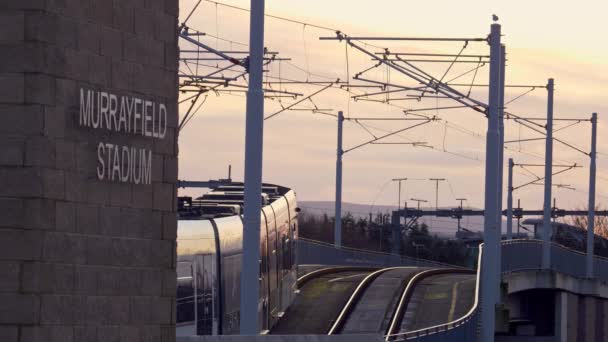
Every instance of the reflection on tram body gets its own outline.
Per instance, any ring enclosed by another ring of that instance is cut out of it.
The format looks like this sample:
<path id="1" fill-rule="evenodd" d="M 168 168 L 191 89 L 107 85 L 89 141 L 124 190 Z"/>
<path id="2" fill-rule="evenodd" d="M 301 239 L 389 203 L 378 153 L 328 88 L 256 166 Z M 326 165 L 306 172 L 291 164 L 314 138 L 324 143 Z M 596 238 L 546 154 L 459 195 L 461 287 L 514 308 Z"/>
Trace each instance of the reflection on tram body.
<path id="1" fill-rule="evenodd" d="M 238 334 L 240 315 L 240 281 L 242 254 L 242 183 L 234 183 L 229 186 L 218 188 L 194 200 L 183 197 L 179 199 L 179 213 L 177 245 L 177 285 L 176 318 L 178 336 L 195 335 Z M 260 278 L 259 315 L 260 333 L 269 330 L 293 300 L 296 277 L 295 262 L 295 242 L 297 238 L 297 205 L 294 190 L 279 186 L 264 184 L 263 190 L 260 235 Z"/>

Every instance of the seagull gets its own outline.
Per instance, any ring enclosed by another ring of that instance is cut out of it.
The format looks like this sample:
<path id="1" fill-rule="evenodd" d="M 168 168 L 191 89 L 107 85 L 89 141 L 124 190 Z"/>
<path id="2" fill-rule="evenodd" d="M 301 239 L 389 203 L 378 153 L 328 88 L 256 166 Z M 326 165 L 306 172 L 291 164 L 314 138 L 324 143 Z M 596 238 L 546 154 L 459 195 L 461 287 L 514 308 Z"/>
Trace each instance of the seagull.
<path id="1" fill-rule="evenodd" d="M 499 20 L 498 16 L 494 14 L 492 16 L 493 21 L 495 22 Z"/>

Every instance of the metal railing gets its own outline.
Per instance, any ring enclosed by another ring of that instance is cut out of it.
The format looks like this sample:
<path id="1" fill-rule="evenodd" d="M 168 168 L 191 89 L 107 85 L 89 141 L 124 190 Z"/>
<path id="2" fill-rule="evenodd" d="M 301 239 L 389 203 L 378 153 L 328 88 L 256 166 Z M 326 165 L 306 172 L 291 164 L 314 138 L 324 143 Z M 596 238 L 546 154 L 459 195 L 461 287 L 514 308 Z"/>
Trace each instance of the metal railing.
<path id="1" fill-rule="evenodd" d="M 538 270 L 542 269 L 542 240 L 528 239 L 517 239 L 513 240 L 502 241 L 502 273 L 529 270 Z M 551 257 L 550 264 L 550 270 L 578 278 L 586 279 L 586 253 L 574 250 L 554 242 L 550 242 Z M 608 259 L 600 256 L 594 256 L 594 278 L 603 281 L 608 281 Z"/>
<path id="2" fill-rule="evenodd" d="M 389 336 L 388 341 L 403 341 L 412 340 L 430 342 L 451 340 L 476 341 L 478 330 L 478 319 L 481 313 L 480 300 L 480 277 L 483 248 L 482 243 L 479 254 L 474 304 L 467 314 L 455 321 L 426 328 Z M 502 240 L 501 272 L 533 271 L 542 269 L 542 240 L 527 239 Z M 578 278 L 586 278 L 586 253 L 574 250 L 554 242 L 550 242 L 551 246 L 551 255 L 550 270 Z M 608 257 L 594 256 L 594 278 L 603 281 L 608 281 Z"/>
<path id="3" fill-rule="evenodd" d="M 441 267 L 464 268 L 461 266 L 452 265 L 439 262 L 415 258 L 393 254 L 376 251 L 358 249 L 347 247 L 339 247 L 332 244 L 319 241 L 302 238 L 298 238 L 297 241 L 298 264 L 321 264 L 332 265 L 371 266 L 387 267 L 404 266 L 435 267 Z"/>

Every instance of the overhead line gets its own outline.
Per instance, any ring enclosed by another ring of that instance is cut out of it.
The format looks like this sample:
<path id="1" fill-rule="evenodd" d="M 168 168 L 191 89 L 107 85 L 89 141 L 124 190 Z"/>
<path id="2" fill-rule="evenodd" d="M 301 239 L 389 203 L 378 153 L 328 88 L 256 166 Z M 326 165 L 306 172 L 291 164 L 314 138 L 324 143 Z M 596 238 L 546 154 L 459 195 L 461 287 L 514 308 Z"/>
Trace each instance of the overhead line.
<path id="1" fill-rule="evenodd" d="M 331 28 L 298 20 L 288 18 L 269 14 L 265 13 L 265 16 L 271 18 L 284 21 L 302 25 L 316 28 L 324 30 L 332 31 L 334 32 L 338 30 Z M 204 0 L 207 2 L 222 6 L 247 12 L 250 12 L 250 9 L 224 3 L 211 0 Z"/>
<path id="2" fill-rule="evenodd" d="M 455 38 L 447 37 L 449 38 L 440 37 L 436 38 L 430 37 L 380 37 L 362 36 L 360 37 L 354 36 L 338 35 L 340 36 L 328 37 L 319 37 L 319 40 L 344 40 L 348 41 L 352 40 L 361 41 L 423 41 L 431 41 L 454 42 L 480 42 L 487 41 L 487 38 Z M 337 31 L 335 32 L 340 34 L 343 32 Z"/>

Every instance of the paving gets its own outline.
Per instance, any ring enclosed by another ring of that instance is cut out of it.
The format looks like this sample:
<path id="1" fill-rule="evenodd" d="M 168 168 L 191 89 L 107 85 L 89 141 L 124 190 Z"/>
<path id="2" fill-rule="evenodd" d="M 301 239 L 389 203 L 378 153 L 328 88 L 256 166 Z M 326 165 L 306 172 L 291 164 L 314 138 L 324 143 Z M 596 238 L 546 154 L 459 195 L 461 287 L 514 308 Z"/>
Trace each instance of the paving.
<path id="1" fill-rule="evenodd" d="M 177 337 L 176 342 L 383 342 L 384 340 L 382 336 L 378 334 L 371 335 L 367 334 L 360 334 L 358 335 L 276 335 L 256 335 L 252 336 L 242 335 L 227 335 L 203 336 Z"/>

